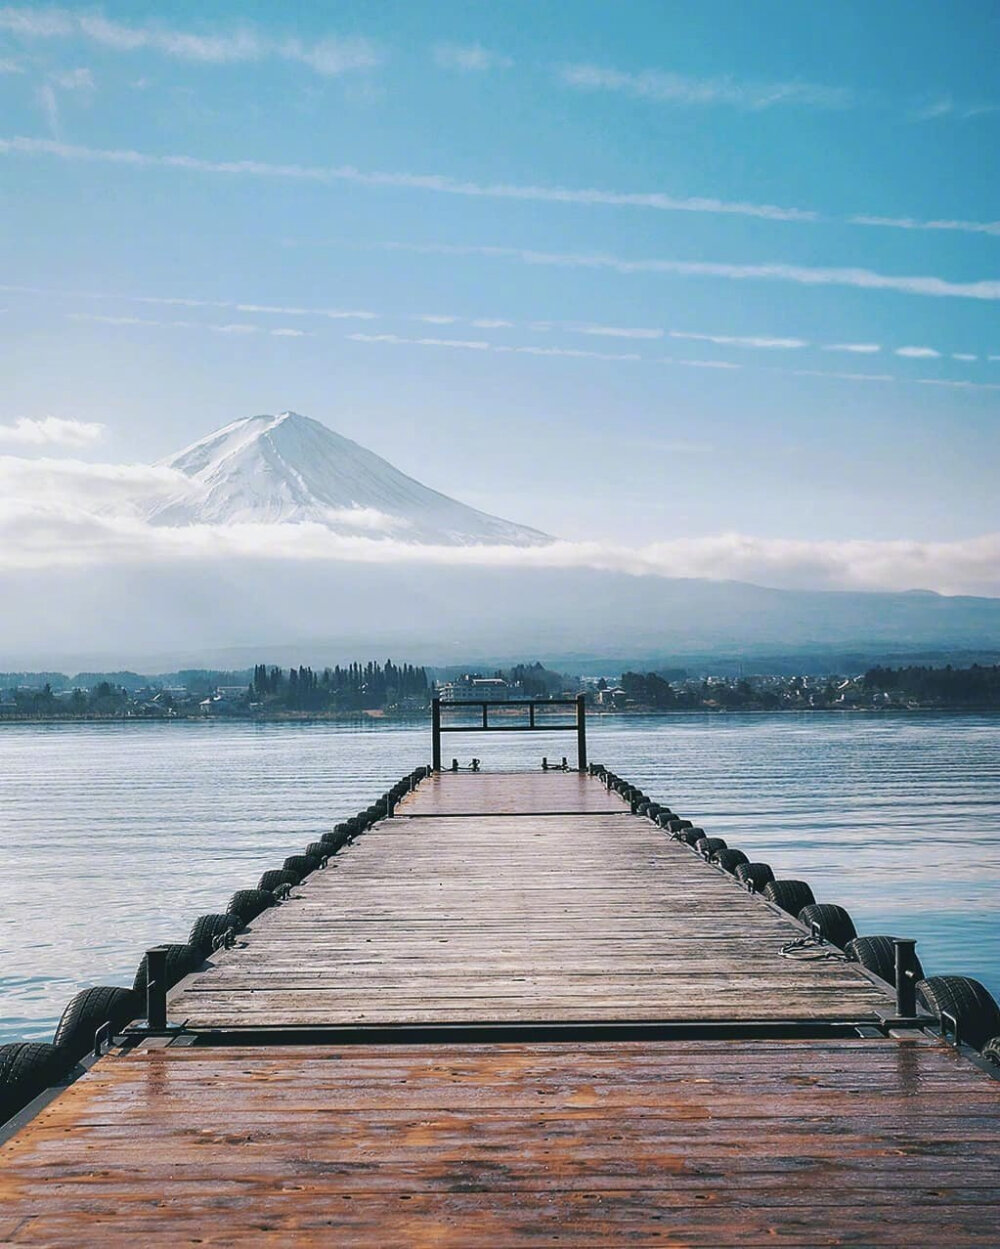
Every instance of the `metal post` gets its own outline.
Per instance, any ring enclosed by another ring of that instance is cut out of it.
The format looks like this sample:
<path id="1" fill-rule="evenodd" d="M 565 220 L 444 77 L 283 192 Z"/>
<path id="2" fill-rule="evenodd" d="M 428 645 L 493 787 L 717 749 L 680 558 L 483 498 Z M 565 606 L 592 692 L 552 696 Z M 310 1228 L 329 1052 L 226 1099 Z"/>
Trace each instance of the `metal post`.
<path id="1" fill-rule="evenodd" d="M 158 946 L 148 950 L 146 954 L 146 1003 L 147 1025 L 151 1031 L 164 1031 L 167 1023 L 166 1004 L 166 963 L 168 951 L 167 946 Z"/>
<path id="2" fill-rule="evenodd" d="M 436 697 L 432 699 L 432 767 L 435 772 L 441 772 L 441 710 L 440 699 Z"/>
<path id="3" fill-rule="evenodd" d="M 895 954 L 896 1009 L 899 1017 L 907 1019 L 916 1015 L 916 975 L 915 940 L 894 938 Z"/>
<path id="4" fill-rule="evenodd" d="M 587 766 L 586 723 L 585 694 L 578 694 L 576 699 L 577 709 L 578 770 L 585 771 Z"/>

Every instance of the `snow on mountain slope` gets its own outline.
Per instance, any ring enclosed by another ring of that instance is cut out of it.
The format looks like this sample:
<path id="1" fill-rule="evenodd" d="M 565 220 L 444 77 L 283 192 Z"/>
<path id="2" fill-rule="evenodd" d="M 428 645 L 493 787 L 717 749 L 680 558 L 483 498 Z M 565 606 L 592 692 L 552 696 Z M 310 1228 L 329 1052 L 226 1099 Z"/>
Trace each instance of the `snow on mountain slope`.
<path id="1" fill-rule="evenodd" d="M 186 475 L 191 483 L 166 501 L 156 503 L 148 519 L 162 525 L 217 524 L 236 522 L 320 522 L 336 532 L 355 536 L 390 537 L 409 542 L 457 545 L 490 544 L 537 545 L 553 540 L 541 532 L 483 513 L 426 487 L 397 470 L 385 460 L 312 419 L 290 412 L 246 418 L 224 427 L 161 463 Z"/>

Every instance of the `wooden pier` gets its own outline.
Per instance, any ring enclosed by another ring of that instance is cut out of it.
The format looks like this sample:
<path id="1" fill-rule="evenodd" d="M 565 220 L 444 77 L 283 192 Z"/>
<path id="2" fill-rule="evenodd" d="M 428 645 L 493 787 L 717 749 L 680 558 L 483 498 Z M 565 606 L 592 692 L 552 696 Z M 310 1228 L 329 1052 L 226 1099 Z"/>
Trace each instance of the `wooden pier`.
<path id="1" fill-rule="evenodd" d="M 793 920 L 679 844 L 586 773 L 493 774 L 434 773 L 379 822 L 175 988 L 167 1006 L 176 1032 L 114 1048 L 0 1147 L 0 1242 L 14 1244 L 162 1243 L 399 1246 L 638 1245 L 990 1245 L 1000 1244 L 1000 1083 L 929 1031 L 897 1022 L 889 987 L 840 957 L 797 962 L 780 952 L 803 931 Z"/>

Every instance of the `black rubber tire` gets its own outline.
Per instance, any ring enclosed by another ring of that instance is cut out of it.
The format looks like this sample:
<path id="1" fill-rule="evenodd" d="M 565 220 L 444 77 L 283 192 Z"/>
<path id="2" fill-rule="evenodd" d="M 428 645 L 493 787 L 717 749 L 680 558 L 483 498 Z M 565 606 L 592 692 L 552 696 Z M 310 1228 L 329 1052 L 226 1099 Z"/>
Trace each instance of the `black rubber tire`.
<path id="1" fill-rule="evenodd" d="M 334 855 L 343 845 L 347 839 L 347 834 L 335 831 L 325 833 L 321 835 L 320 840 L 324 848 L 324 853 L 328 856 Z"/>
<path id="2" fill-rule="evenodd" d="M 694 848 L 705 858 L 710 859 L 714 853 L 724 850 L 728 848 L 726 841 L 722 838 L 701 836 L 694 844 Z"/>
<path id="3" fill-rule="evenodd" d="M 660 804 L 653 802 L 645 804 L 644 816 L 654 822 L 657 818 L 664 808 Z"/>
<path id="4" fill-rule="evenodd" d="M 239 929 L 241 920 L 234 914 L 211 913 L 197 917 L 193 924 L 188 937 L 188 944 L 206 957 L 211 953 L 215 938 L 229 928 Z"/>
<path id="5" fill-rule="evenodd" d="M 262 874 L 257 885 L 257 889 L 273 892 L 282 885 L 297 886 L 300 882 L 300 877 L 298 873 L 287 869 L 269 869 Z"/>
<path id="6" fill-rule="evenodd" d="M 324 860 L 329 857 L 331 851 L 325 844 L 320 841 L 315 841 L 308 844 L 305 851 L 307 856 L 313 857 L 317 859 L 321 866 Z"/>
<path id="7" fill-rule="evenodd" d="M 6 1122 L 43 1091 L 61 1079 L 73 1064 L 67 1053 L 52 1044 L 43 1042 L 14 1042 L 0 1046 L 0 1123 Z"/>
<path id="8" fill-rule="evenodd" d="M 895 949 L 893 937 L 885 935 L 859 936 L 849 941 L 844 948 L 849 957 L 891 985 L 895 985 Z M 916 979 L 923 979 L 923 971 L 920 961 L 916 959 Z"/>
<path id="9" fill-rule="evenodd" d="M 738 866 L 749 862 L 748 856 L 739 849 L 728 847 L 714 853 L 711 857 L 711 862 L 732 875 Z"/>
<path id="10" fill-rule="evenodd" d="M 291 855 L 283 861 L 283 869 L 298 873 L 300 877 L 304 877 L 319 868 L 320 862 L 313 855 Z"/>
<path id="11" fill-rule="evenodd" d="M 986 988 L 978 981 L 969 977 L 948 975 L 926 978 L 917 983 L 918 998 L 929 1012 L 940 1019 L 943 1012 L 952 1015 L 957 1021 L 961 1040 L 979 1050 L 992 1038 L 1000 1034 L 1000 1007 Z"/>
<path id="12" fill-rule="evenodd" d="M 350 835 L 350 826 L 348 821 L 336 823 L 331 833 L 335 835 L 339 835 L 342 837 L 346 837 Z"/>
<path id="13" fill-rule="evenodd" d="M 671 834 L 672 838 L 686 845 L 693 847 L 706 836 L 704 829 L 697 827 L 690 827 Z"/>
<path id="14" fill-rule="evenodd" d="M 71 1063 L 75 1063 L 93 1049 L 94 1035 L 98 1028 L 109 1021 L 116 1030 L 142 1015 L 144 1005 L 140 996 L 133 990 L 120 987 L 97 986 L 79 991 L 66 1006 L 54 1033 L 53 1044 L 66 1054 Z"/>
<path id="15" fill-rule="evenodd" d="M 818 925 L 820 933 L 824 940 L 841 949 L 845 949 L 850 941 L 857 937 L 856 928 L 847 910 L 836 904 L 823 903 L 807 905 L 798 914 L 799 921 L 810 929 L 814 923 Z"/>
<path id="16" fill-rule="evenodd" d="M 764 886 L 761 892 L 765 898 L 792 915 L 797 916 L 803 907 L 814 904 L 815 898 L 811 889 L 807 883 L 802 881 L 788 879 L 786 880 L 773 880 Z"/>
<path id="17" fill-rule="evenodd" d="M 275 904 L 274 896 L 270 891 L 259 889 L 239 890 L 233 895 L 228 904 L 227 910 L 234 915 L 238 916 L 243 926 L 250 922 L 264 911 Z"/>
<path id="18" fill-rule="evenodd" d="M 693 822 L 689 820 L 678 818 L 674 818 L 667 822 L 666 826 L 669 832 L 673 834 L 681 830 L 693 828 Z"/>
<path id="19" fill-rule="evenodd" d="M 761 892 L 767 884 L 775 880 L 773 871 L 768 863 L 760 862 L 751 862 L 737 866 L 734 872 L 736 879 L 746 887 L 752 886 L 754 892 Z"/>
<path id="20" fill-rule="evenodd" d="M 167 951 L 166 960 L 166 980 L 168 988 L 173 986 L 202 961 L 202 954 L 189 944 L 170 944 L 165 947 Z M 137 969 L 132 989 L 141 996 L 143 1011 L 145 1007 L 147 958 L 144 953 Z"/>
<path id="21" fill-rule="evenodd" d="M 665 807 L 656 817 L 656 823 L 662 829 L 669 831 L 671 822 L 678 818 L 674 812 Z"/>
<path id="22" fill-rule="evenodd" d="M 984 1046 L 982 1050 L 982 1056 L 994 1066 L 1000 1068 L 1000 1036 L 995 1036 L 988 1041 Z"/>

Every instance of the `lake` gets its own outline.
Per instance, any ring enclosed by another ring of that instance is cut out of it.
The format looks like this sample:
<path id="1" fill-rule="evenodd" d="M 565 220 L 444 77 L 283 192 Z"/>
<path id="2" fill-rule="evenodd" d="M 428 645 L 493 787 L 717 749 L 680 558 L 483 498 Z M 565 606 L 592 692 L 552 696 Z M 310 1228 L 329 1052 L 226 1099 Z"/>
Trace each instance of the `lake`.
<path id="1" fill-rule="evenodd" d="M 154 943 L 185 940 L 194 916 L 223 909 L 234 889 L 255 886 L 258 875 L 370 802 L 404 773 L 430 760 L 429 726 L 372 721 L 363 723 L 90 723 L 0 725 L 0 841 L 4 871 L 4 904 L 0 912 L 0 1041 L 49 1036 L 66 1002 L 81 986 L 130 982 L 141 952 Z M 709 832 L 771 864 L 780 876 L 806 879 L 820 901 L 838 902 L 849 909 L 860 932 L 915 936 L 927 974 L 973 974 L 1000 996 L 1000 720 L 986 716 L 815 713 L 597 717 L 588 721 L 590 754 Z M 476 753 L 487 768 L 538 766 L 541 755 L 571 753 L 571 737 L 502 735 L 460 738 L 463 762 Z"/>

